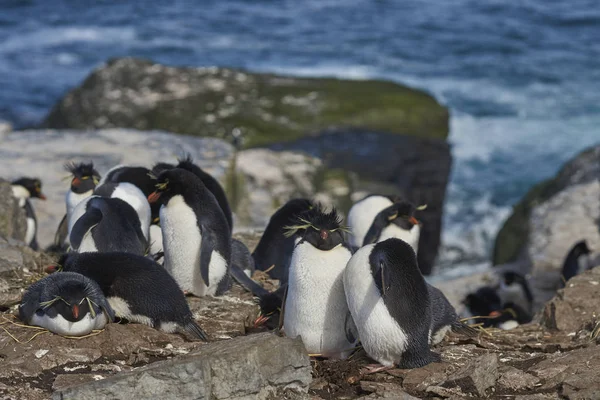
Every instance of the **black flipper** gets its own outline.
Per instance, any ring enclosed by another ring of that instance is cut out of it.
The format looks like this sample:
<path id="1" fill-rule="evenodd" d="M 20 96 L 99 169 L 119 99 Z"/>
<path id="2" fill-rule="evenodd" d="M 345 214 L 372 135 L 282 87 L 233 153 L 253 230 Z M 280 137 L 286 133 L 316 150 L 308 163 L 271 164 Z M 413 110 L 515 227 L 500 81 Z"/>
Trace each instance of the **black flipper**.
<path id="1" fill-rule="evenodd" d="M 280 314 L 279 321 L 278 330 L 281 331 L 283 327 L 285 311 L 285 307 L 286 301 L 287 296 L 288 286 L 286 285 L 284 290 L 283 301 L 282 301 Z"/>
<path id="2" fill-rule="evenodd" d="M 206 332 L 193 320 L 189 320 L 183 327 L 185 331 L 186 332 L 192 336 L 206 342 L 208 342 L 208 336 Z"/>
<path id="3" fill-rule="evenodd" d="M 250 292 L 257 297 L 262 298 L 271 294 L 270 292 L 265 289 L 256 282 L 246 275 L 246 274 L 236 263 L 232 263 L 230 270 L 231 276 L 245 289 Z"/>
<path id="4" fill-rule="evenodd" d="M 209 277 L 209 267 L 211 259 L 212 254 L 215 249 L 215 242 L 210 232 L 206 232 L 208 233 L 202 235 L 201 246 L 200 264 L 200 268 L 201 276 L 206 286 L 210 286 Z"/>
<path id="5" fill-rule="evenodd" d="M 378 288 L 380 292 L 382 297 L 385 297 L 387 291 L 389 290 L 390 286 L 391 279 L 390 275 L 390 271 L 386 268 L 380 262 L 380 264 L 372 268 L 372 272 L 375 283 Z"/>
<path id="6" fill-rule="evenodd" d="M 65 243 L 68 233 L 68 232 L 67 214 L 65 214 L 61 220 L 58 227 L 54 237 L 53 247 L 56 248 L 62 248 L 64 245 L 64 241 Z"/>
<path id="7" fill-rule="evenodd" d="M 94 207 L 89 207 L 86 211 L 75 223 L 71 232 L 70 237 L 71 248 L 78 250 L 80 246 L 83 239 L 89 230 L 95 226 L 101 221 L 103 217 L 102 212 L 98 209 Z"/>
<path id="8" fill-rule="evenodd" d="M 348 311 L 346 316 L 345 323 L 345 332 L 348 342 L 353 343 L 357 341 L 358 337 L 358 333 L 357 328 L 353 320 L 350 312 Z"/>

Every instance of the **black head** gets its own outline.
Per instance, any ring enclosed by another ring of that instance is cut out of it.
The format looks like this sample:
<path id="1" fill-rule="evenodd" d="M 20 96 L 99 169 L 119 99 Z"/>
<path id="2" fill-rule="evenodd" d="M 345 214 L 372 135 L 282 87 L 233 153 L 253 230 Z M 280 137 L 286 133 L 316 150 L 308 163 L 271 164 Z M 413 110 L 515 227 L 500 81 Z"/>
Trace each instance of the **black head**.
<path id="1" fill-rule="evenodd" d="M 472 315 L 479 316 L 488 316 L 493 313 L 499 312 L 502 308 L 502 301 L 494 288 L 486 286 L 479 289 L 474 293 L 468 294 L 462 303 L 468 308 Z"/>
<path id="2" fill-rule="evenodd" d="M 571 251 L 577 257 L 578 257 L 585 254 L 589 254 L 591 251 L 588 246 L 586 241 L 582 240 L 574 245 Z"/>
<path id="3" fill-rule="evenodd" d="M 199 187 L 204 187 L 201 179 L 191 172 L 179 168 L 175 168 L 164 171 L 157 177 L 155 186 L 156 190 L 148 196 L 148 201 L 152 204 L 160 200 L 161 204 L 167 204 L 172 197 L 179 194 L 183 194 L 187 191 L 196 189 Z"/>
<path id="4" fill-rule="evenodd" d="M 369 258 L 372 268 L 382 267 L 386 267 L 390 270 L 395 270 L 399 268 L 406 274 L 416 274 L 420 275 L 420 271 L 418 267 L 417 258 L 412 246 L 400 239 L 395 238 L 391 238 L 375 244 Z"/>
<path id="5" fill-rule="evenodd" d="M 411 230 L 414 226 L 419 224 L 419 220 L 415 216 L 418 211 L 424 210 L 427 206 L 421 206 L 417 207 L 412 203 L 400 197 L 396 197 L 391 200 L 395 202 L 389 209 L 388 221 L 406 230 Z"/>
<path id="6" fill-rule="evenodd" d="M 190 154 L 186 154 L 184 158 L 178 158 L 178 163 L 176 167 L 179 168 L 184 169 L 193 173 L 199 176 L 203 175 L 203 172 L 201 168 L 195 164 L 193 159 L 191 155 Z"/>
<path id="7" fill-rule="evenodd" d="M 106 311 L 112 319 L 112 311 L 107 304 L 102 292 L 96 283 L 82 275 L 70 272 L 60 272 L 50 275 L 39 282 L 45 286 L 39 300 L 39 308 L 36 312 L 42 312 L 52 317 L 59 314 L 68 321 L 72 322 L 81 321 L 89 312 L 93 317 L 97 314 Z"/>
<path id="8" fill-rule="evenodd" d="M 346 242 L 343 233 L 348 231 L 347 228 L 341 225 L 343 219 L 336 213 L 338 212 L 334 209 L 326 213 L 320 205 L 315 205 L 313 208 L 295 217 L 294 224 L 285 227 L 285 235 L 289 237 L 297 235 L 314 246 L 316 248 L 320 250 L 330 250 Z"/>
<path id="9" fill-rule="evenodd" d="M 19 185 L 24 187 L 29 193 L 31 198 L 38 198 L 46 201 L 46 196 L 41 192 L 42 185 L 41 180 L 37 178 L 22 177 L 22 178 L 16 180 L 11 183 L 14 185 Z"/>
<path id="10" fill-rule="evenodd" d="M 172 164 L 161 162 L 155 164 L 152 168 L 152 173 L 157 177 L 163 172 L 171 169 L 176 168 L 176 166 Z"/>
<path id="11" fill-rule="evenodd" d="M 71 191 L 78 194 L 84 193 L 94 189 L 101 179 L 100 175 L 94 168 L 93 163 L 69 163 L 65 164 L 65 169 L 72 175 L 71 186 Z"/>

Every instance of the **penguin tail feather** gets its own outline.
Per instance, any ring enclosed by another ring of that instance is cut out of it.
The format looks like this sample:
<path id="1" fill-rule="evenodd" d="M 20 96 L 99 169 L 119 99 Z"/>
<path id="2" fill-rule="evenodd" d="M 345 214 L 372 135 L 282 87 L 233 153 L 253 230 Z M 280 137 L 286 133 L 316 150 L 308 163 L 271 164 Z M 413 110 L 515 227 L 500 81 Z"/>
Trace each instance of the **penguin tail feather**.
<path id="1" fill-rule="evenodd" d="M 479 335 L 479 331 L 468 325 L 464 323 L 459 321 L 455 321 L 451 326 L 452 333 L 453 332 L 464 336 L 471 337 L 476 337 Z"/>
<path id="2" fill-rule="evenodd" d="M 186 323 L 183 327 L 185 332 L 186 332 L 192 336 L 201 340 L 208 342 L 208 335 L 195 321 L 191 320 L 190 321 Z"/>

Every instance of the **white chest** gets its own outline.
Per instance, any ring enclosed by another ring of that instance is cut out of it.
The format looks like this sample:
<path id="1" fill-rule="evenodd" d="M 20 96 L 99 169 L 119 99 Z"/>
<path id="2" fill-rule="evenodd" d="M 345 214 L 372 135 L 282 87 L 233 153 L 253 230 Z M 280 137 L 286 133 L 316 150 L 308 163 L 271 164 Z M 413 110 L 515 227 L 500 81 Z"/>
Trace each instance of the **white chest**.
<path id="1" fill-rule="evenodd" d="M 52 332 L 62 335 L 75 336 L 80 336 L 88 334 L 93 330 L 97 329 L 101 329 L 108 323 L 108 319 L 104 313 L 98 313 L 94 319 L 89 312 L 80 321 L 72 322 L 67 320 L 59 314 L 55 317 L 51 318 L 46 315 L 40 316 L 34 314 L 30 323 L 32 325 L 39 326 L 47 329 Z"/>
<path id="2" fill-rule="evenodd" d="M 418 225 L 413 226 L 413 228 L 409 230 L 404 229 L 394 224 L 388 224 L 382 231 L 378 241 L 379 242 L 392 238 L 397 238 L 402 240 L 408 243 L 413 249 L 417 254 L 420 232 L 420 226 Z"/>
<path id="3" fill-rule="evenodd" d="M 69 220 L 70 219 L 74 209 L 80 202 L 89 197 L 94 193 L 90 190 L 84 193 L 78 194 L 70 190 L 69 190 L 66 195 L 67 216 Z"/>
<path id="4" fill-rule="evenodd" d="M 372 243 L 358 250 L 350 260 L 344 273 L 343 280 L 348 307 L 357 327 L 362 345 L 369 356 L 376 360 L 383 365 L 389 366 L 398 363 L 408 344 L 407 334 L 391 316 L 373 280 L 369 262 L 369 256 L 374 246 Z"/>
<path id="5" fill-rule="evenodd" d="M 17 199 L 19 204 L 19 207 L 24 207 L 27 200 L 30 196 L 30 194 L 28 190 L 24 187 L 20 185 L 11 185 L 13 197 Z"/>
<path id="6" fill-rule="evenodd" d="M 329 251 L 318 250 L 308 243 L 304 242 L 296 247 L 293 253 L 289 273 L 289 283 L 284 316 L 284 329 L 287 337 L 294 337 L 301 336 L 308 353 L 322 354 L 330 357 L 345 358 L 354 344 L 347 341 L 345 331 L 345 321 L 348 309 L 345 299 L 342 277 L 343 272 L 347 262 L 351 256 L 349 250 L 341 246 Z"/>
<path id="7" fill-rule="evenodd" d="M 182 196 L 178 195 L 170 199 L 167 205 L 161 206 L 160 215 L 164 253 L 164 266 L 174 278 L 182 289 L 195 295 L 202 296 L 208 294 L 208 288 L 204 283 L 200 274 L 201 234 L 194 211 L 186 204 Z"/>

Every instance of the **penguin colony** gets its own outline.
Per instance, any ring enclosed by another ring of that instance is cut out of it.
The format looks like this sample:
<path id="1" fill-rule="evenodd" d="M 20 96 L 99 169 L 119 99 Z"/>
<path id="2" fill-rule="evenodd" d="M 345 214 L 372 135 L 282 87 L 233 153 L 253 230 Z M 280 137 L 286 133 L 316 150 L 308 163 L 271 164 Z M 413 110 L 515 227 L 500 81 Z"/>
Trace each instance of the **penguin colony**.
<path id="1" fill-rule="evenodd" d="M 57 230 L 53 244 L 48 250 L 62 254 L 56 265 L 47 268 L 48 276 L 33 284 L 26 292 L 19 308 L 20 318 L 26 323 L 43 327 L 58 334 L 70 336 L 85 335 L 112 322 L 123 321 L 145 324 L 168 333 L 181 333 L 195 339 L 209 340 L 208 335 L 194 320 L 184 295 L 219 296 L 229 291 L 233 279 L 257 298 L 262 314 L 254 323 L 281 330 L 289 337 L 300 337 L 310 355 L 345 359 L 361 344 L 369 356 L 384 366 L 420 367 L 440 360 L 440 356 L 431 350 L 449 331 L 472 336 L 476 331 L 460 321 L 456 312 L 442 293 L 424 280 L 417 263 L 420 223 L 416 216 L 423 209 L 402 198 L 371 195 L 356 203 L 349 212 L 346 227 L 335 209 L 327 210 L 307 199 L 292 199 L 273 214 L 254 252 L 232 237 L 233 221 L 231 209 L 221 185 L 187 156 L 174 164 L 159 162 L 152 168 L 119 165 L 113 168 L 102 178 L 91 162 L 65 165 L 72 181 L 65 197 L 66 213 Z M 516 309 L 532 299 L 525 280 L 517 274 L 506 274 L 503 288 L 512 295 L 501 299 L 493 288 L 483 288 L 465 300 L 480 315 L 490 315 L 510 306 Z M 26 210 L 28 220 L 26 242 L 36 249 L 36 221 L 30 198 L 44 199 L 39 179 L 22 178 L 12 182 L 13 195 Z M 262 270 L 282 283 L 278 290 L 270 293 L 251 278 L 255 270 Z M 570 260 L 569 271 L 577 273 Z"/>

